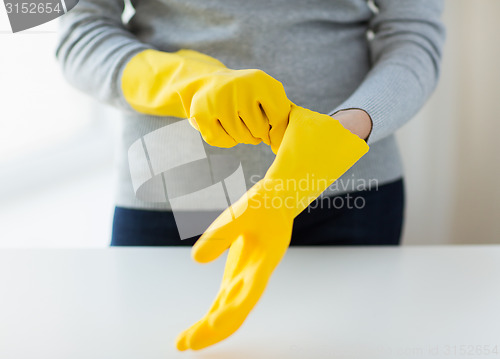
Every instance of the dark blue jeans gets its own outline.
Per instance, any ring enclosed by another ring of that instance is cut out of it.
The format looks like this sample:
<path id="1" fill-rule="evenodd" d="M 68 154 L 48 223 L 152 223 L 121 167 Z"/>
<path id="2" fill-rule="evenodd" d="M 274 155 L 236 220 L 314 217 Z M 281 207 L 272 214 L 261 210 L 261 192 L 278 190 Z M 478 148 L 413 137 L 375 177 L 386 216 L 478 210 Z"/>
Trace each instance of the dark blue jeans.
<path id="1" fill-rule="evenodd" d="M 291 241 L 291 245 L 400 245 L 404 213 L 404 182 L 402 178 L 391 183 L 382 185 L 376 189 L 353 192 L 337 196 L 316 200 L 295 219 Z M 184 240 L 180 239 L 172 211 L 155 211 L 131 209 L 115 207 L 111 246 L 190 246 L 194 244 L 199 236 Z"/>

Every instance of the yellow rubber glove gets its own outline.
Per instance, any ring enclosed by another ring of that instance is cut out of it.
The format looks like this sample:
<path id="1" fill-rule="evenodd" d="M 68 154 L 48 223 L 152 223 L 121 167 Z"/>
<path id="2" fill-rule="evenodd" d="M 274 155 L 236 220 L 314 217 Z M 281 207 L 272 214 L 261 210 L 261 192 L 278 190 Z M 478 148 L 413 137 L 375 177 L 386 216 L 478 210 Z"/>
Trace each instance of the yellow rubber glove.
<path id="1" fill-rule="evenodd" d="M 317 113 L 292 104 L 288 126 L 275 160 L 263 179 L 253 186 L 242 198 L 220 215 L 196 243 L 192 250 L 192 256 L 197 262 L 205 263 L 213 260 L 220 256 L 226 249 L 230 247 L 220 290 L 212 306 L 203 318 L 177 337 L 177 349 L 182 350 L 190 349 L 198 350 L 218 342 L 228 337 L 238 329 L 261 296 L 272 273 L 284 255 L 290 242 L 294 218 L 367 152 L 369 148 L 366 142 L 346 129 L 336 120 L 327 115 Z"/>
<path id="2" fill-rule="evenodd" d="M 183 118 L 189 118 L 191 125 L 197 129 L 208 144 L 219 147 L 232 147 L 239 143 L 257 144 L 263 141 L 270 146 L 276 154 L 287 125 L 291 104 L 287 97 L 282 84 L 261 70 L 232 70 L 227 68 L 219 61 L 211 57 L 192 50 L 183 50 L 173 53 L 150 50 L 146 50 L 137 54 L 128 62 L 123 71 L 121 81 L 123 95 L 132 108 L 142 113 L 160 116 L 171 116 Z"/>

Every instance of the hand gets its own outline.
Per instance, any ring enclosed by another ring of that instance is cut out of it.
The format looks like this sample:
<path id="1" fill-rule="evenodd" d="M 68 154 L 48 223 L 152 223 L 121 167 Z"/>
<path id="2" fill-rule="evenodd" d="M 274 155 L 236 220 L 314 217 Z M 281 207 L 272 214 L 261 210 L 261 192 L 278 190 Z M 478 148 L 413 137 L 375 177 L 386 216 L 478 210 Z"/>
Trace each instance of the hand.
<path id="1" fill-rule="evenodd" d="M 223 69 L 209 75 L 204 85 L 200 86 L 193 95 L 189 111 L 190 123 L 197 129 L 208 144 L 220 147 L 232 147 L 239 143 L 256 144 L 263 142 L 271 146 L 276 154 L 288 123 L 288 115 L 290 111 L 290 102 L 287 98 L 282 84 L 261 70 L 237 70 Z"/>
<path id="2" fill-rule="evenodd" d="M 152 50 L 145 50 L 132 58 L 126 66 L 122 75 L 122 90 L 125 98 L 132 108 L 140 112 L 160 116 L 172 116 L 190 119 L 191 125 L 197 129 L 208 144 L 220 147 L 232 147 L 239 143 L 256 144 L 264 141 L 276 154 L 287 126 L 291 103 L 288 99 L 281 83 L 261 70 L 232 70 L 225 67 L 221 62 L 206 55 L 190 50 L 183 50 L 173 53 L 169 53 Z"/>

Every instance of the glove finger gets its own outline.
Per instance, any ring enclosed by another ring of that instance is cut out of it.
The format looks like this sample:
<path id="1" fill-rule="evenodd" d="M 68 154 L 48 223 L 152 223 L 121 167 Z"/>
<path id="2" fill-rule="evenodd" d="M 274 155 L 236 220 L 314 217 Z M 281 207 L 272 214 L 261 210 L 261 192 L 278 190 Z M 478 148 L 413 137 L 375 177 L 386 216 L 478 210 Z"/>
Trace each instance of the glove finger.
<path id="1" fill-rule="evenodd" d="M 189 349 L 193 349 L 191 346 L 191 339 L 194 333 L 200 333 L 202 338 L 207 334 L 203 334 L 207 332 L 207 321 L 206 316 L 179 334 L 176 340 L 176 346 L 178 350 L 183 351 Z"/>
<path id="2" fill-rule="evenodd" d="M 236 331 L 242 324 L 256 301 L 254 295 L 248 291 L 249 283 L 246 283 L 245 277 L 243 272 L 253 272 L 253 267 L 246 268 L 249 263 L 249 256 L 244 254 L 252 249 L 245 246 L 243 238 L 239 237 L 231 246 L 231 251 L 228 257 L 224 271 L 224 276 L 219 291 L 207 314 L 200 320 L 180 335 L 176 345 L 180 350 L 184 350 L 188 348 L 195 350 L 201 349 L 214 344 L 228 337 Z M 251 298 L 245 298 L 249 293 Z"/>
<path id="3" fill-rule="evenodd" d="M 220 290 L 211 308 L 201 322 L 191 332 L 189 336 L 189 346 L 193 349 L 200 349 L 216 343 L 230 336 L 239 329 L 260 298 L 265 288 L 271 274 L 266 263 L 257 263 L 253 261 L 257 257 L 262 259 L 266 256 L 255 255 L 255 248 L 246 244 L 244 238 L 240 237 L 231 246 Z"/>
<path id="4" fill-rule="evenodd" d="M 188 349 L 199 350 L 222 341 L 231 335 L 234 331 L 231 332 L 220 330 L 220 328 L 215 328 L 210 325 L 206 316 L 183 332 L 178 336 L 176 345 L 177 349 L 182 351 Z"/>
<path id="5" fill-rule="evenodd" d="M 192 258 L 201 263 L 206 263 L 216 259 L 242 234 L 242 228 L 245 228 L 244 222 L 246 221 L 244 215 L 249 207 L 249 193 L 252 193 L 252 189 L 241 196 L 239 200 L 224 211 L 209 227 L 193 246 L 192 251 Z"/>
<path id="6" fill-rule="evenodd" d="M 283 107 L 278 110 L 274 109 L 272 105 L 266 104 L 262 104 L 263 108 L 265 112 L 269 119 L 270 126 L 269 135 L 270 140 L 270 144 L 272 151 L 276 154 L 280 146 L 284 136 L 286 129 L 288 125 L 289 119 L 290 108 Z"/>
<path id="7" fill-rule="evenodd" d="M 269 125 L 269 121 L 258 101 L 245 101 L 244 103 L 240 104 L 240 106 L 238 114 L 253 137 L 257 138 L 262 141 L 268 145 L 270 145 L 269 132 L 270 127 Z"/>
<path id="8" fill-rule="evenodd" d="M 269 139 L 269 121 L 267 118 L 258 101 L 244 101 L 238 109 L 238 114 L 253 137 L 257 138 L 262 141 L 267 145 L 271 145 L 271 141 Z"/>
<path id="9" fill-rule="evenodd" d="M 280 146 L 289 121 L 289 117 L 291 106 L 290 101 L 286 97 L 282 98 L 270 97 L 268 98 L 264 98 L 261 105 L 265 114 L 269 120 L 270 129 L 269 132 L 270 143 L 272 151 L 276 154 Z"/>
<path id="10" fill-rule="evenodd" d="M 176 348 L 180 351 L 184 351 L 188 349 L 189 349 L 188 342 L 188 338 L 187 338 L 189 331 L 189 329 L 187 329 L 179 334 L 176 339 Z"/>
<path id="11" fill-rule="evenodd" d="M 254 247 L 254 249 L 252 244 L 246 243 L 241 236 L 231 247 L 227 260 L 221 287 L 222 288 L 215 303 L 221 304 L 209 313 L 209 322 L 213 327 L 236 331 L 246 318 L 261 297 L 266 287 L 273 270 L 276 266 L 278 261 L 267 253 L 259 253 L 260 249 Z"/>
<path id="12" fill-rule="evenodd" d="M 197 241 L 192 248 L 191 255 L 194 260 L 200 263 L 206 263 L 214 260 L 220 256 L 231 244 L 238 234 L 238 229 L 232 222 L 234 218 L 230 207 L 228 208 L 217 218 Z"/>
<path id="13" fill-rule="evenodd" d="M 190 106 L 190 121 L 191 125 L 196 124 L 205 142 L 212 146 L 227 148 L 233 147 L 238 144 L 228 133 L 224 128 L 218 118 L 221 113 L 214 110 L 212 94 L 206 89 L 197 92 L 193 97 Z"/>
<path id="14" fill-rule="evenodd" d="M 190 124 L 193 120 L 197 125 L 199 130 L 205 142 L 212 146 L 220 147 L 225 148 L 230 148 L 235 146 L 239 143 L 233 139 L 226 131 L 223 127 L 220 121 L 216 119 L 215 120 L 203 118 L 204 117 L 200 115 L 196 116 L 197 115 L 190 117 Z"/>
<path id="15" fill-rule="evenodd" d="M 243 119 L 237 115 L 228 115 L 220 119 L 220 122 L 227 133 L 238 143 L 251 144 L 255 145 L 261 142 L 261 140 L 253 136 Z"/>

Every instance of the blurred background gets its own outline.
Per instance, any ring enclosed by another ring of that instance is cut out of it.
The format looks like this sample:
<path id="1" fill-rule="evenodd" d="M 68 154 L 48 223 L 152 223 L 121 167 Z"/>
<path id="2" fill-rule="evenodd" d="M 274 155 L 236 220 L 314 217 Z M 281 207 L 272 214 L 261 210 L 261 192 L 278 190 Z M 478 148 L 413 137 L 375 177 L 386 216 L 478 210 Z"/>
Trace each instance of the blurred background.
<path id="1" fill-rule="evenodd" d="M 0 13 L 0 41 L 2 52 L 0 59 L 0 231 L 0 247 L 104 247 L 109 244 L 113 209 L 113 162 L 116 137 L 119 132 L 119 114 L 73 89 L 64 80 L 54 55 L 57 38 L 57 21 L 12 35 L 3 4 Z M 448 0 L 444 16 L 448 34 L 443 61 L 441 80 L 435 93 L 421 112 L 397 133 L 405 164 L 407 205 L 403 245 L 430 244 L 475 244 L 500 243 L 500 151 L 496 145 L 500 127 L 500 66 L 500 42 L 496 37 L 500 30 L 500 0 Z"/>

